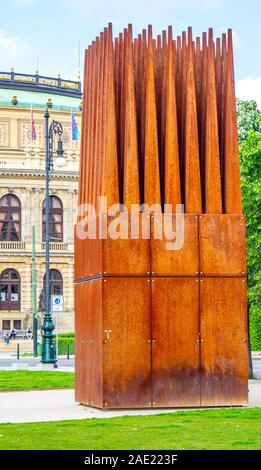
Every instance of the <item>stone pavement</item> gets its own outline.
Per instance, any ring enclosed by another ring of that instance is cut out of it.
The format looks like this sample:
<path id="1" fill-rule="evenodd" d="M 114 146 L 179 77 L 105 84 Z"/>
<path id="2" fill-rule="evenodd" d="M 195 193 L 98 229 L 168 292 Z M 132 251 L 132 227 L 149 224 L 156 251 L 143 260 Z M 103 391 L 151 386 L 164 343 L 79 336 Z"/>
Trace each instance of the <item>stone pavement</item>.
<path id="1" fill-rule="evenodd" d="M 64 420 L 72 420 L 92 418 L 106 418 L 130 415 L 147 415 L 163 413 L 172 413 L 180 410 L 176 409 L 140 410 L 121 410 L 103 411 L 79 405 L 74 400 L 74 390 L 50 390 L 46 391 L 12 392 L 4 392 L 0 393 L 0 423 L 15 423 L 38 422 L 44 422 Z M 249 381 L 249 407 L 261 407 L 261 380 Z"/>
<path id="2" fill-rule="evenodd" d="M 41 370 L 41 362 L 40 357 L 36 358 L 32 357 L 22 357 L 18 360 L 14 357 L 0 355 L 0 371 L 29 370 Z M 57 369 L 51 369 L 55 372 L 74 372 L 74 356 L 70 356 L 69 360 L 64 356 L 59 356 Z M 252 352 L 253 367 L 254 371 L 254 375 L 256 379 L 261 379 L 261 352 Z"/>

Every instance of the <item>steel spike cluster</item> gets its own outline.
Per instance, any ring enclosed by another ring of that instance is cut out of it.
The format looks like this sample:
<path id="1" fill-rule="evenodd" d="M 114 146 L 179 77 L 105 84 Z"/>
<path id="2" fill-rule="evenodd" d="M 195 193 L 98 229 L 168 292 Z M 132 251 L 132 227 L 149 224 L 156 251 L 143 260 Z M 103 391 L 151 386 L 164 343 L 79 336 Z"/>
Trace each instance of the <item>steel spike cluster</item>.
<path id="1" fill-rule="evenodd" d="M 109 24 L 86 51 L 85 62 L 79 196 L 79 205 L 92 204 L 96 210 L 90 221 L 96 225 L 95 237 L 89 235 L 89 219 L 83 238 L 81 229 L 86 222 L 86 213 L 81 212 L 76 226 L 75 255 L 76 400 L 87 405 L 103 408 L 131 408 L 246 405 L 248 392 L 246 292 L 245 219 L 242 215 L 231 29 L 214 42 L 212 30 L 193 40 L 191 27 L 174 40 L 171 26 L 154 40 L 151 25 L 133 40 L 131 24 L 113 41 L 112 28 Z M 138 213 L 139 228 L 134 237 L 100 237 L 115 221 L 100 204 L 100 196 L 107 196 L 107 206 L 115 205 L 117 217 L 132 222 L 132 217 L 119 205 L 145 204 Z M 171 245 L 165 231 L 162 238 L 156 236 L 154 229 L 161 225 L 158 218 L 166 220 L 165 204 L 172 204 L 171 226 L 175 241 L 177 225 L 176 204 L 184 204 L 184 237 L 178 247 Z M 140 222 L 149 222 L 148 236 L 144 238 Z M 159 215 L 155 209 L 147 213 L 145 209 L 155 204 L 164 210 Z"/>
<path id="2" fill-rule="evenodd" d="M 112 29 L 110 23 L 86 51 L 83 108 L 83 121 L 80 184 L 80 203 L 88 202 L 96 205 L 100 195 L 107 195 L 109 205 L 115 203 L 133 204 L 172 203 L 184 203 L 186 213 L 242 213 L 237 135 L 232 42 L 232 30 L 214 41 L 212 29 L 193 40 L 191 28 L 173 40 L 172 26 L 153 39 L 151 25 L 133 40 L 131 24 L 113 42 Z"/>

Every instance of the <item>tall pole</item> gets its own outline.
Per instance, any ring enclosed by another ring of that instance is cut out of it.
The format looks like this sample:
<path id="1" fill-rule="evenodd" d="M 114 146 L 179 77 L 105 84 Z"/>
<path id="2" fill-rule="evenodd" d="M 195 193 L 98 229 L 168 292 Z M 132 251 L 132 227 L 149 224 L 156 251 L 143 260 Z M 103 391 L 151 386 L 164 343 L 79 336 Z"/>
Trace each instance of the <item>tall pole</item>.
<path id="1" fill-rule="evenodd" d="M 46 308 L 44 320 L 42 328 L 43 330 L 42 359 L 42 363 L 49 364 L 56 364 L 57 361 L 53 338 L 53 334 L 54 326 L 51 315 L 50 310 L 50 292 L 49 269 L 49 245 L 50 241 L 49 230 L 49 179 L 51 167 L 52 162 L 51 161 L 49 135 L 49 113 L 47 108 L 44 116 L 45 118 L 45 127 L 46 149 L 46 163 L 45 167 L 46 173 L 46 187 L 45 210 L 45 233 L 46 263 L 45 298 L 45 303 Z"/>
<path id="2" fill-rule="evenodd" d="M 38 353 L 37 348 L 37 302 L 36 281 L 36 267 L 35 246 L 35 226 L 33 226 L 32 229 L 32 297 L 33 325 L 33 353 L 34 357 L 37 357 Z"/>

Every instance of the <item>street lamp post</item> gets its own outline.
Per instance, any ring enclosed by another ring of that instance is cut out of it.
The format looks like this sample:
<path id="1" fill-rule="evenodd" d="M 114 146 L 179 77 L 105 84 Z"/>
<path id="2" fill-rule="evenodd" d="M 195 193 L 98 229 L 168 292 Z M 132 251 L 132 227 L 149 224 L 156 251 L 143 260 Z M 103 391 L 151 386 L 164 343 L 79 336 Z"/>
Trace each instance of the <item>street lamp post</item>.
<path id="1" fill-rule="evenodd" d="M 45 210 L 45 242 L 46 264 L 45 295 L 45 313 L 42 328 L 42 357 L 41 362 L 45 364 L 57 364 L 57 359 L 56 354 L 59 354 L 55 350 L 53 338 L 53 334 L 54 326 L 51 313 L 50 298 L 49 263 L 50 265 L 50 238 L 49 215 L 49 184 L 51 171 L 53 170 L 53 157 L 54 137 L 58 135 L 57 162 L 57 166 L 62 166 L 64 161 L 63 158 L 63 150 L 61 137 L 63 133 L 62 125 L 58 121 L 53 120 L 49 128 L 49 119 L 50 115 L 47 107 L 44 117 L 45 119 L 46 156 L 45 167 L 46 185 Z"/>

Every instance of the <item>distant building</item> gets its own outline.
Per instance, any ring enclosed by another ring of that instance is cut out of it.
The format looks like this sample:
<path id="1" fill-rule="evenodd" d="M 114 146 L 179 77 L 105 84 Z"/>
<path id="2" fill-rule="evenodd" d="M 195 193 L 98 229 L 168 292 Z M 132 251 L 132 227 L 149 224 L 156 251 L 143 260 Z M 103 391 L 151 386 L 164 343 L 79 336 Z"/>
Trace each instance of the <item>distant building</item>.
<path id="1" fill-rule="evenodd" d="M 73 331 L 73 311 L 74 307 L 73 288 L 74 253 L 73 228 L 76 213 L 79 154 L 79 141 L 72 141 L 71 114 L 73 112 L 80 131 L 81 119 L 81 83 L 57 78 L 43 77 L 37 74 L 33 75 L 18 74 L 12 71 L 11 73 L 0 72 L 0 330 L 9 330 L 14 327 L 19 330 L 32 325 L 32 284 L 31 280 L 32 264 L 32 227 L 35 226 L 36 240 L 37 294 L 38 301 L 44 287 L 45 267 L 44 219 L 45 183 L 45 143 L 44 112 L 48 101 L 50 117 L 62 123 L 64 131 L 63 137 L 66 165 L 62 168 L 54 167 L 50 183 L 51 205 L 50 209 L 51 215 L 50 232 L 51 236 L 50 281 L 51 294 L 64 294 L 64 313 L 60 314 L 59 326 L 65 331 Z M 35 131 L 36 140 L 32 139 L 32 126 Z M 39 325 L 43 314 L 39 313 Z M 31 107 L 33 111 L 33 127 Z"/>

